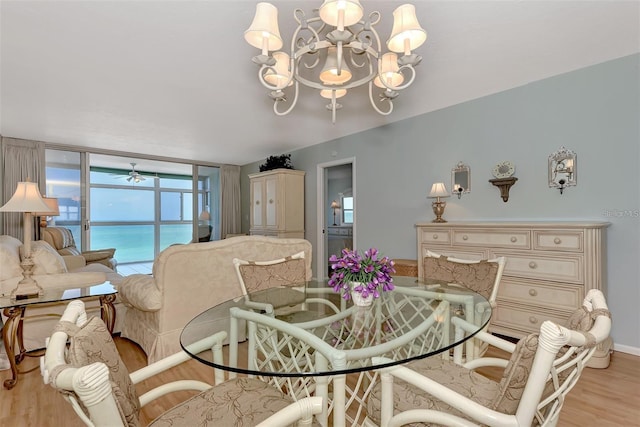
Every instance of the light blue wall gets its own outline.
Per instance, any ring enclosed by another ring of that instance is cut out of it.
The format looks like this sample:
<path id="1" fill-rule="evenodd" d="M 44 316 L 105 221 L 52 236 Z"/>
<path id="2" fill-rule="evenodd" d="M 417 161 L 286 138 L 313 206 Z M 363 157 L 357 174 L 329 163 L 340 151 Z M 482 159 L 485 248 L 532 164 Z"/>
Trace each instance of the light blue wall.
<path id="1" fill-rule="evenodd" d="M 444 181 L 450 190 L 450 172 L 459 160 L 471 166 L 472 194 L 447 199 L 445 218 L 452 221 L 475 220 L 591 220 L 612 222 L 608 232 L 608 300 L 614 318 L 613 336 L 616 344 L 640 349 L 640 216 L 640 178 L 638 170 L 640 163 L 640 69 L 640 54 L 627 57 L 550 78 L 500 93 L 297 151 L 292 153 L 292 165 L 307 172 L 305 188 L 306 236 L 315 246 L 316 233 L 316 165 L 342 158 L 356 157 L 357 232 L 359 248 L 374 246 L 393 258 L 416 258 L 417 247 L 414 223 L 432 220 L 431 200 L 425 197 L 434 181 Z M 567 189 L 563 195 L 547 186 L 547 157 L 563 145 L 577 153 L 578 186 Z M 489 183 L 492 167 L 502 159 L 515 162 L 518 181 L 512 189 L 507 204 L 500 199 L 498 189 Z M 243 230 L 248 231 L 248 174 L 257 171 L 258 162 L 242 168 Z M 401 95 L 396 102 L 404 102 Z"/>

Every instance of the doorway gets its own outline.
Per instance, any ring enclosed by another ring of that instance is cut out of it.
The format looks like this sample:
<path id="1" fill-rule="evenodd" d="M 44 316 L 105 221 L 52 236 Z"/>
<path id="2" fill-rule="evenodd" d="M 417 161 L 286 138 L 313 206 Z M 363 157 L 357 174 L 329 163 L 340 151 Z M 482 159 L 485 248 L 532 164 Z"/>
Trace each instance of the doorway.
<path id="1" fill-rule="evenodd" d="M 332 254 L 339 255 L 342 249 L 346 247 L 352 249 L 356 247 L 356 201 L 355 158 L 347 158 L 318 165 L 317 200 L 318 223 L 317 227 L 318 233 L 317 240 L 317 255 L 316 275 L 318 279 L 323 279 L 329 276 L 329 258 Z"/>

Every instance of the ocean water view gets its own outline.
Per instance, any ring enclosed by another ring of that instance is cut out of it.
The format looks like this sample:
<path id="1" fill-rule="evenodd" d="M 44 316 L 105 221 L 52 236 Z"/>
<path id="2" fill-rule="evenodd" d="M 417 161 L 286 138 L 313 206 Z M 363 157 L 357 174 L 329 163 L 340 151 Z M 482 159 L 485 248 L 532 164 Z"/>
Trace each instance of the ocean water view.
<path id="1" fill-rule="evenodd" d="M 146 262 L 154 260 L 156 255 L 154 251 L 155 241 L 154 225 L 91 225 L 91 248 L 95 250 L 102 248 L 116 248 L 116 258 L 119 263 Z M 159 226 L 160 235 L 159 244 L 159 252 L 173 244 L 191 242 L 193 230 L 190 222 L 180 224 L 164 224 Z M 76 242 L 80 242 L 80 226 L 65 226 L 72 230 Z"/>

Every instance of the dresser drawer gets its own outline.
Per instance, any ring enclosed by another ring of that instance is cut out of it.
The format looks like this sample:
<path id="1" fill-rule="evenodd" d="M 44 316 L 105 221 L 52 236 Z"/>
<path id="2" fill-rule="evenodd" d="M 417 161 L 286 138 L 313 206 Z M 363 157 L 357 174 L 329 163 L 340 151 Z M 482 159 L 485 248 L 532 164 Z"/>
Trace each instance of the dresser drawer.
<path id="1" fill-rule="evenodd" d="M 561 257 L 545 256 L 538 253 L 534 254 L 521 254 L 514 252 L 502 251 L 493 251 L 495 256 L 503 256 L 507 258 L 506 265 L 503 274 L 506 276 L 539 279 L 556 282 L 566 282 L 580 284 L 584 283 L 583 270 L 583 257 L 580 255 L 564 255 Z"/>
<path id="2" fill-rule="evenodd" d="M 539 306 L 544 306 L 557 309 L 573 311 L 580 306 L 584 298 L 584 287 L 577 285 L 569 285 L 520 281 L 512 279 L 502 278 L 498 295 L 498 306 L 502 302 L 508 301 L 530 305 Z"/>
<path id="3" fill-rule="evenodd" d="M 584 252 L 583 242 L 584 240 L 582 231 L 558 230 L 534 230 L 533 235 L 534 249 L 539 250 L 567 251 L 572 252 Z"/>
<path id="4" fill-rule="evenodd" d="M 450 234 L 449 230 L 443 229 L 420 229 L 421 235 L 421 242 L 425 243 L 440 244 L 451 244 Z"/>
<path id="5" fill-rule="evenodd" d="M 533 308 L 523 307 L 497 303 L 497 307 L 492 313 L 492 319 L 491 321 L 492 329 L 499 333 L 504 333 L 503 328 L 507 330 L 516 330 L 528 333 L 538 332 L 542 323 L 546 320 L 550 320 L 559 325 L 565 325 L 570 313 L 562 313 Z M 506 332 L 507 336 L 510 333 Z"/>
<path id="6" fill-rule="evenodd" d="M 492 247 L 520 249 L 530 249 L 530 230 L 486 230 L 463 229 L 459 230 L 453 230 L 453 245 Z"/>

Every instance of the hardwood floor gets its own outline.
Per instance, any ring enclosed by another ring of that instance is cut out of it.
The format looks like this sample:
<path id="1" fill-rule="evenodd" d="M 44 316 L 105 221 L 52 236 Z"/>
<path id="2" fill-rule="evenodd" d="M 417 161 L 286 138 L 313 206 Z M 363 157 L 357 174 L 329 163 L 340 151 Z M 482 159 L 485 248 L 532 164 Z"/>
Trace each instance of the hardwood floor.
<path id="1" fill-rule="evenodd" d="M 640 426 L 640 357 L 622 353 L 614 353 L 608 369 L 586 369 L 575 388 L 570 392 L 566 400 L 560 420 L 559 427 L 579 427 Z M 57 427 L 61 426 L 72 427 L 84 425 L 75 414 L 68 403 L 48 385 L 44 385 L 38 370 L 20 376 L 19 381 L 13 390 L 0 390 L 0 427 Z M 162 382 L 176 378 L 196 378 L 208 380 L 212 379 L 212 370 L 196 361 L 190 361 L 165 373 Z M 116 343 L 125 363 L 131 371 L 146 365 L 146 356 L 137 345 L 125 339 L 115 338 Z M 165 410 L 186 398 L 189 394 L 185 392 L 165 397 L 146 407 L 141 414 L 141 424 L 145 425 Z M 159 379 L 155 379 L 137 389 L 139 394 L 160 383 Z M 27 358 L 22 364 L 24 368 L 38 366 L 39 358 Z M 9 371 L 0 371 L 0 381 L 9 378 Z M 499 351 L 491 349 L 491 355 L 499 355 Z M 484 372 L 489 376 L 494 376 L 496 372 Z"/>

